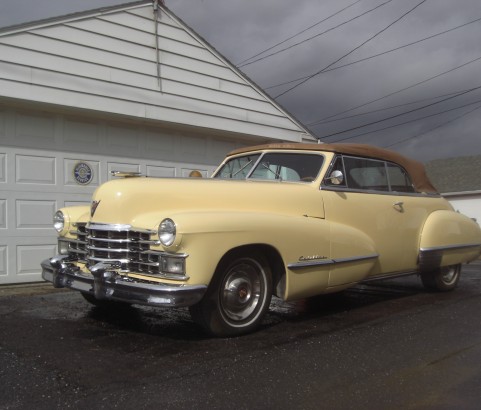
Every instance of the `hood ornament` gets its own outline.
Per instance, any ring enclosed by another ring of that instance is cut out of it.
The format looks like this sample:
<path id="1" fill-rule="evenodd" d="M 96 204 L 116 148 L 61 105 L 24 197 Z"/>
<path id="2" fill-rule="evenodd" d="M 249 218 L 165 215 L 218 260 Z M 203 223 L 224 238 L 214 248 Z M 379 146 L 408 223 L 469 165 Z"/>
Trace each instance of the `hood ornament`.
<path id="1" fill-rule="evenodd" d="M 100 199 L 99 201 L 92 201 L 91 206 L 90 213 L 91 217 L 93 217 L 95 212 L 97 208 L 100 203 Z"/>

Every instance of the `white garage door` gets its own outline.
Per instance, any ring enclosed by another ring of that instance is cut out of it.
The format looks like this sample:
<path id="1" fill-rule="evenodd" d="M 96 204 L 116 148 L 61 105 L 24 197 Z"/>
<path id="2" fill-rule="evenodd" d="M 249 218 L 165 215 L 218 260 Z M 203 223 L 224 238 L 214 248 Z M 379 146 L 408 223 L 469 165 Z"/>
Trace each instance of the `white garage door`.
<path id="1" fill-rule="evenodd" d="M 209 151 L 206 140 L 185 135 L 163 136 L 141 127 L 126 128 L 101 122 L 79 122 L 57 116 L 39 116 L 0 111 L 0 284 L 20 283 L 41 281 L 40 262 L 44 259 L 55 255 L 57 251 L 56 234 L 52 227 L 52 217 L 56 209 L 65 206 L 90 203 L 91 196 L 96 187 L 110 178 L 110 170 L 141 172 L 150 176 L 186 176 L 193 169 L 200 169 L 206 176 L 215 167 L 206 163 L 216 164 L 219 158 L 206 158 Z M 193 159 L 200 156 L 202 163 L 174 161 L 180 157 Z M 221 145 L 218 157 L 231 147 Z"/>

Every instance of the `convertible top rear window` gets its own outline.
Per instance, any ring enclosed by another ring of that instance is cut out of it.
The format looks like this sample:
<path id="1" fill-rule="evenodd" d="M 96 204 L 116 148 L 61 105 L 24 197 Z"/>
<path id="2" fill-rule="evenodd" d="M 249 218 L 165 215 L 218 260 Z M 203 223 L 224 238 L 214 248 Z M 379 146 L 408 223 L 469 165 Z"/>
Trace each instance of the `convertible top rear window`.
<path id="1" fill-rule="evenodd" d="M 318 176 L 324 160 L 324 156 L 317 154 L 287 153 L 267 153 L 262 156 L 259 154 L 236 157 L 226 162 L 214 176 L 214 178 L 235 179 L 243 179 L 247 178 L 251 179 L 270 180 L 288 181 L 311 182 Z"/>

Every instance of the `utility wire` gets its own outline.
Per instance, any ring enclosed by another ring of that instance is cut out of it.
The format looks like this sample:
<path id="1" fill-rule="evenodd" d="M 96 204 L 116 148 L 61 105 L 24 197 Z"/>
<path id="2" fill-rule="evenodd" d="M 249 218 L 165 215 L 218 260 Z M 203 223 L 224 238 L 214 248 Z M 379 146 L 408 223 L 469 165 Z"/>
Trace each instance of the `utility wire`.
<path id="1" fill-rule="evenodd" d="M 418 4 L 402 15 L 397 19 L 385 27 L 353 49 L 336 60 L 327 66 L 323 69 L 313 74 L 299 83 L 291 87 L 285 91 L 273 98 L 276 99 L 280 97 L 284 95 L 303 84 L 332 66 L 357 50 L 379 35 L 398 22 L 403 18 L 412 12 L 428 0 L 421 0 Z"/>
<path id="2" fill-rule="evenodd" d="M 350 119 L 366 115 L 398 108 L 407 106 L 427 101 L 430 101 L 445 97 L 456 95 L 459 95 L 464 92 L 472 89 L 464 89 L 459 91 L 444 94 L 433 97 L 421 99 L 401 104 L 391 106 L 374 110 L 368 111 L 361 113 L 325 121 L 307 124 L 308 126 L 324 124 Z"/>
<path id="3" fill-rule="evenodd" d="M 358 3 L 363 0 L 356 0 L 354 2 L 323 19 L 297 33 L 289 37 L 284 40 L 273 45 L 268 48 L 263 50 L 252 56 L 243 60 L 236 64 L 236 66 L 241 67 L 245 63 L 281 45 L 311 29 L 339 14 Z"/>
<path id="4" fill-rule="evenodd" d="M 396 124 L 372 131 L 368 131 L 363 133 L 348 137 L 338 139 L 331 142 L 338 142 L 356 138 L 369 134 L 377 133 L 378 132 L 393 128 L 411 123 L 439 115 L 449 112 L 457 110 L 471 105 L 480 103 L 481 100 L 476 100 L 476 101 L 469 103 L 453 108 L 436 113 L 428 115 L 411 120 L 406 121 L 398 124 Z M 326 138 L 331 137 L 328 135 L 323 137 Z"/>
<path id="5" fill-rule="evenodd" d="M 283 52 L 304 43 L 327 33 L 334 30 L 363 16 L 389 3 L 394 0 L 388 0 L 383 3 L 379 4 L 379 5 L 365 12 L 345 21 L 341 23 L 318 34 L 284 48 L 272 53 L 256 59 L 247 63 L 241 64 L 237 67 L 240 68 L 254 63 L 268 58 L 275 55 Z"/>
<path id="6" fill-rule="evenodd" d="M 463 114 L 443 123 L 436 126 L 424 132 L 396 142 L 389 145 L 383 147 L 388 148 L 408 141 L 422 136 L 431 132 L 435 130 L 443 127 L 464 117 L 477 110 L 481 108 L 481 104 L 473 109 Z"/>
<path id="7" fill-rule="evenodd" d="M 342 68 L 354 65 L 358 63 L 362 62 L 405 48 L 428 40 L 436 37 L 450 32 L 474 23 L 481 21 L 481 17 L 463 24 L 441 32 L 432 35 L 398 47 L 367 57 L 348 63 L 322 71 L 322 73 L 329 72 Z M 291 84 L 302 80 L 307 78 L 310 76 L 304 76 L 299 78 L 285 82 L 266 87 L 263 88 L 267 90 L 285 85 Z"/>
<path id="8" fill-rule="evenodd" d="M 460 96 L 472 92 L 481 88 L 481 86 L 478 86 L 453 96 L 448 97 L 438 101 L 401 113 L 375 121 L 364 124 L 327 135 L 326 137 L 329 137 L 341 134 L 376 124 L 392 119 L 405 115 L 433 106 Z"/>
<path id="9" fill-rule="evenodd" d="M 345 110 L 329 116 L 322 118 L 314 122 L 327 120 L 338 116 L 355 110 L 379 101 L 389 97 L 420 85 L 449 73 L 473 63 L 481 60 L 481 56 L 474 59 L 453 68 L 418 82 L 406 87 L 383 96 L 351 108 Z"/>

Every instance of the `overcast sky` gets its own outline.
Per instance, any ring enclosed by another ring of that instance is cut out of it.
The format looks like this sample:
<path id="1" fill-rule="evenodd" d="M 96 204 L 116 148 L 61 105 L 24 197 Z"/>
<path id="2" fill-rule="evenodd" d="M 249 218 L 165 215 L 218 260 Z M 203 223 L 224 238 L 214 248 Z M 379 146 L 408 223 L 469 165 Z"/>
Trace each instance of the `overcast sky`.
<path id="1" fill-rule="evenodd" d="M 324 142 L 349 142 L 368 143 L 389 148 L 423 161 L 447 157 L 481 154 L 481 89 L 471 89 L 481 86 L 481 8 L 478 0 L 175 0 L 165 0 L 169 8 L 233 63 L 237 65 L 254 81 L 265 90 Z M 106 6 L 128 3 L 124 0 L 0 0 L 0 27 Z M 261 60 L 242 66 L 245 60 L 281 42 L 283 43 L 256 57 Z M 302 84 L 300 79 L 313 76 Z"/>

